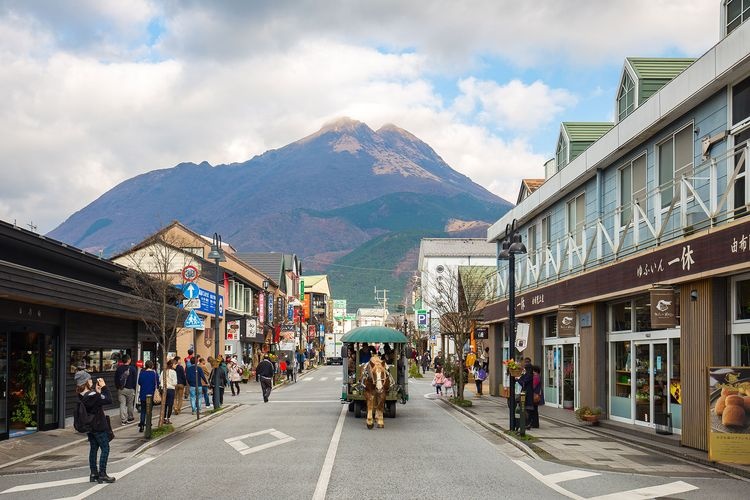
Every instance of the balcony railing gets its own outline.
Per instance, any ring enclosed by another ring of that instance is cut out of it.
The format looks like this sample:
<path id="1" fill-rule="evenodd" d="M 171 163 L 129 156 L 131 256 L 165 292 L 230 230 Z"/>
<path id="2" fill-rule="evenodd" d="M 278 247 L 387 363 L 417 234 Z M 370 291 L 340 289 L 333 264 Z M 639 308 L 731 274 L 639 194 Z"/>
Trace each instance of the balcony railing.
<path id="1" fill-rule="evenodd" d="M 695 168 L 683 167 L 686 173 L 676 180 L 659 186 L 647 192 L 643 203 L 635 200 L 602 214 L 593 221 L 588 220 L 577 228 L 579 232 L 566 234 L 542 247 L 529 249 L 529 253 L 516 257 L 516 290 L 520 291 L 537 288 L 559 280 L 618 260 L 650 248 L 666 244 L 699 231 L 722 225 L 748 214 L 748 203 L 750 199 L 750 182 L 746 182 L 745 160 L 750 156 L 750 141 L 745 141 L 731 150 L 715 157 L 708 158 Z M 508 262 L 501 262 L 497 275 L 487 282 L 487 294 L 496 300 L 507 296 Z M 662 203 L 663 199 L 671 194 L 670 204 Z M 623 224 L 623 213 L 630 215 Z"/>

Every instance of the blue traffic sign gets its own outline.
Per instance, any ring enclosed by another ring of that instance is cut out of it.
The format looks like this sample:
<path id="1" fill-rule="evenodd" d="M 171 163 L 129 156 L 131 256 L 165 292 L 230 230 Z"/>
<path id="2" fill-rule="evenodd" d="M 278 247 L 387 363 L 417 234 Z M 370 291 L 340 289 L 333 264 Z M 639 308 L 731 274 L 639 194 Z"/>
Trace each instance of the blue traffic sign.
<path id="1" fill-rule="evenodd" d="M 187 328 L 201 329 L 204 328 L 203 322 L 200 317 L 196 314 L 195 310 L 191 310 L 186 319 L 184 323 L 184 327 Z"/>
<path id="2" fill-rule="evenodd" d="M 195 283 L 189 283 L 183 286 L 183 294 L 185 298 L 190 299 L 198 298 L 200 289 Z"/>

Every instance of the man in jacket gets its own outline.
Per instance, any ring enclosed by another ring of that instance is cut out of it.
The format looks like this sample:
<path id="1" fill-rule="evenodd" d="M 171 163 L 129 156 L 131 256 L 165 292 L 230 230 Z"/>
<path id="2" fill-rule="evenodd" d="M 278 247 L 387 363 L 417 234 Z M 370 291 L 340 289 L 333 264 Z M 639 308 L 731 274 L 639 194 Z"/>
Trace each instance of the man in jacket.
<path id="1" fill-rule="evenodd" d="M 186 367 L 186 379 L 190 389 L 190 399 L 193 415 L 197 410 L 202 388 L 207 382 L 204 372 L 196 363 L 188 363 Z M 191 361 L 196 361 L 194 357 Z"/>
<path id="2" fill-rule="evenodd" d="M 264 402 L 268 402 L 269 397 L 271 393 L 273 383 L 274 369 L 273 365 L 270 360 L 268 354 L 265 354 L 262 361 L 259 364 L 256 369 L 261 384 L 263 397 Z"/>
<path id="3" fill-rule="evenodd" d="M 122 355 L 122 364 L 118 366 L 114 378 L 116 387 L 118 391 L 119 409 L 120 417 L 122 425 L 127 425 L 134 422 L 134 417 L 135 397 L 137 378 L 137 370 L 131 363 L 131 357 L 127 354 Z"/>
<path id="4" fill-rule="evenodd" d="M 184 366 L 182 365 L 180 356 L 175 356 L 173 363 L 177 378 L 177 383 L 175 386 L 175 391 L 174 412 L 176 415 L 180 413 L 183 401 L 185 386 L 187 385 L 186 374 Z"/>

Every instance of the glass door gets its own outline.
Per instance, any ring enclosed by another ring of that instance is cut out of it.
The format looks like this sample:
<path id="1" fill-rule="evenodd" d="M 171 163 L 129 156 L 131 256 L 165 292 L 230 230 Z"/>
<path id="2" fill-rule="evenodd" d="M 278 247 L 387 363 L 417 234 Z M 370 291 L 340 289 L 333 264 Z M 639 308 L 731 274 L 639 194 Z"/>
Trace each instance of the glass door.
<path id="1" fill-rule="evenodd" d="M 9 431 L 8 393 L 8 354 L 8 332 L 0 332 L 0 440 L 7 439 Z"/>
<path id="2" fill-rule="evenodd" d="M 576 399 L 575 395 L 576 391 L 576 350 L 574 344 L 565 344 L 557 347 L 561 354 L 562 363 L 561 378 L 561 398 L 563 408 L 570 409 L 574 408 Z"/>
<path id="3" fill-rule="evenodd" d="M 661 342 L 635 343 L 635 422 L 652 425 L 665 414 L 669 413 L 670 389 L 670 377 L 669 368 L 670 364 L 667 341 Z"/>
<path id="4" fill-rule="evenodd" d="M 652 383 L 651 394 L 653 395 L 651 412 L 652 416 L 652 423 L 663 422 L 666 414 L 669 413 L 669 373 L 668 350 L 666 341 L 652 344 Z"/>
<path id="5" fill-rule="evenodd" d="M 39 430 L 49 430 L 57 427 L 58 421 L 56 398 L 56 378 L 57 369 L 55 361 L 56 359 L 56 337 L 51 335 L 46 334 L 40 336 L 41 345 L 40 351 L 40 369 L 39 406 L 38 410 L 39 420 Z"/>
<path id="6" fill-rule="evenodd" d="M 634 414 L 636 423 L 650 423 L 652 414 L 651 407 L 652 384 L 651 375 L 651 343 L 635 343 L 635 367 L 634 388 L 635 396 L 634 400 L 635 404 Z"/>

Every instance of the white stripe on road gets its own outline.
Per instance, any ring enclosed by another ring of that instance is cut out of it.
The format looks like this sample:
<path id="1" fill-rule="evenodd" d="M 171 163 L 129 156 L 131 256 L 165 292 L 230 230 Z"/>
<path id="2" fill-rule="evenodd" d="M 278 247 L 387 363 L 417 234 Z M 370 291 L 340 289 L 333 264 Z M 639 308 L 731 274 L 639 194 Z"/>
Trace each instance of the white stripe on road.
<path id="1" fill-rule="evenodd" d="M 335 381 L 342 381 L 343 379 L 343 377 L 337 377 L 336 376 Z"/>
<path id="2" fill-rule="evenodd" d="M 324 381 L 328 380 L 328 377 L 322 377 L 321 376 L 320 381 Z"/>
<path id="3" fill-rule="evenodd" d="M 101 483 L 91 488 L 74 497 L 66 497 L 56 500 L 82 500 L 111 484 L 112 483 Z M 149 462 L 155 459 L 157 457 L 151 457 L 141 461 L 118 473 L 114 473 L 111 475 L 118 480 Z"/>
<path id="4" fill-rule="evenodd" d="M 340 398 L 335 400 L 274 400 L 268 402 L 274 404 L 281 403 L 341 403 Z"/>
<path id="5" fill-rule="evenodd" d="M 330 443 L 327 452 L 316 487 L 312 500 L 324 500 L 326 495 L 329 482 L 333 467 L 338 446 L 342 431 L 344 420 L 348 409 L 348 405 L 343 405 Z"/>
<path id="6" fill-rule="evenodd" d="M 569 498 L 577 500 L 582 500 L 584 498 L 569 491 L 552 481 L 550 481 L 543 475 L 526 463 L 520 460 L 513 460 L 514 463 L 526 471 L 536 479 L 555 491 Z"/>
<path id="7" fill-rule="evenodd" d="M 679 481 L 670 483 L 621 492 L 595 497 L 589 500 L 634 500 L 655 498 L 662 497 L 667 497 L 678 494 L 699 489 L 699 488 L 683 481 Z"/>
<path id="8" fill-rule="evenodd" d="M 313 378 L 311 377 L 307 377 L 303 379 L 301 379 L 301 381 L 308 382 L 313 380 Z"/>
<path id="9" fill-rule="evenodd" d="M 545 478 L 549 481 L 554 483 L 558 483 L 566 481 L 584 478 L 601 475 L 598 473 L 587 471 L 574 469 L 567 471 L 546 475 Z"/>

